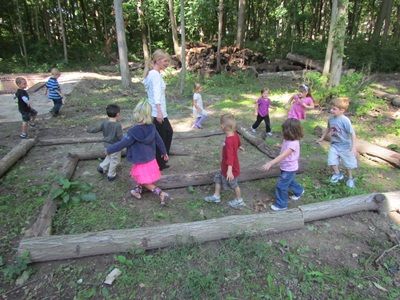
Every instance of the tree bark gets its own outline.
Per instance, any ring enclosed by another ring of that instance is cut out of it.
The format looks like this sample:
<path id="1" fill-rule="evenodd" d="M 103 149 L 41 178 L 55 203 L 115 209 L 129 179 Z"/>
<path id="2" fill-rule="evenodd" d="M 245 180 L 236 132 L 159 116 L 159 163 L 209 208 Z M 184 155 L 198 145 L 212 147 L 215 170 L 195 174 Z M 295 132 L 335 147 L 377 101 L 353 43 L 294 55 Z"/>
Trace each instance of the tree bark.
<path id="1" fill-rule="evenodd" d="M 28 139 L 24 140 L 21 140 L 18 145 L 11 149 L 11 151 L 3 157 L 0 161 L 0 178 L 20 159 L 24 156 L 25 156 L 28 151 L 35 145 L 35 139 Z"/>
<path id="2" fill-rule="evenodd" d="M 150 66 L 150 59 L 151 61 L 150 55 L 151 57 L 150 52 L 148 44 L 146 32 L 147 30 L 145 23 L 145 16 L 143 10 L 143 0 L 138 0 L 137 4 L 137 8 L 138 18 L 141 34 L 142 44 L 143 53 L 144 57 L 144 74 L 147 74 Z"/>
<path id="3" fill-rule="evenodd" d="M 180 95 L 183 96 L 185 86 L 186 74 L 186 49 L 185 34 L 185 30 L 184 9 L 184 0 L 180 0 L 180 18 L 181 38 L 181 62 L 180 83 Z"/>
<path id="4" fill-rule="evenodd" d="M 263 153 L 267 155 L 268 157 L 273 158 L 274 158 L 279 155 L 279 149 L 277 148 L 272 148 L 267 145 L 262 138 L 255 136 L 248 131 L 247 129 L 242 126 L 238 125 L 237 127 L 237 131 L 241 136 L 242 134 L 243 138 L 253 145 Z"/>
<path id="5" fill-rule="evenodd" d="M 64 62 L 67 63 L 68 63 L 68 59 L 67 46 L 65 29 L 64 24 L 62 13 L 62 9 L 61 7 L 60 0 L 57 0 L 59 15 L 60 29 L 62 37 L 63 44 L 64 58 Z"/>
<path id="6" fill-rule="evenodd" d="M 180 59 L 180 48 L 178 40 L 178 36 L 176 19 L 174 9 L 174 1 L 172 0 L 168 0 L 169 11 L 171 27 L 172 35 L 174 50 L 175 55 Z"/>
<path id="7" fill-rule="evenodd" d="M 122 0 L 114 0 L 115 19 L 116 25 L 117 36 L 118 44 L 119 62 L 122 82 L 122 88 L 129 89 L 131 85 L 131 76 L 129 70 L 128 59 L 128 55 L 127 57 L 128 51 L 126 42 L 125 29 L 122 7 Z"/>
<path id="8" fill-rule="evenodd" d="M 337 19 L 338 8 L 337 6 L 338 0 L 332 0 L 331 17 L 329 32 L 328 42 L 325 57 L 324 66 L 322 72 L 323 76 L 327 76 L 330 74 L 331 68 L 332 54 L 333 50 L 334 36 L 335 26 Z"/>
<path id="9" fill-rule="evenodd" d="M 244 44 L 244 38 L 245 18 L 245 14 L 246 0 L 239 0 L 238 3 L 238 17 L 237 26 L 236 43 L 236 47 L 241 48 L 243 48 Z"/>
<path id="10" fill-rule="evenodd" d="M 348 0 L 338 0 L 338 9 L 336 21 L 334 29 L 334 36 L 332 56 L 330 77 L 329 84 L 332 87 L 339 85 L 341 79 L 343 59 L 344 55 L 344 47 L 346 27 L 347 15 L 347 10 Z"/>
<path id="11" fill-rule="evenodd" d="M 18 27 L 18 31 L 20 35 L 21 39 L 22 49 L 22 54 L 25 64 L 25 66 L 28 66 L 28 60 L 26 46 L 23 28 L 22 18 L 21 15 L 22 13 L 20 9 L 18 0 L 14 0 L 16 1 L 16 5 L 18 17 L 19 26 Z"/>
<path id="12" fill-rule="evenodd" d="M 382 27 L 385 21 L 387 24 L 390 19 L 390 15 L 392 4 L 392 0 L 383 0 L 381 4 L 380 8 L 374 28 L 372 36 L 372 41 L 375 42 L 379 41 L 381 35 Z M 389 9 L 389 20 L 387 18 L 388 11 Z M 386 28 L 386 24 L 385 25 Z"/>
<path id="13" fill-rule="evenodd" d="M 322 66 L 319 62 L 308 58 L 304 56 L 293 53 L 288 53 L 286 57 L 286 58 L 295 62 L 301 63 L 301 64 L 305 65 L 306 68 L 311 68 L 321 72 L 323 71 L 323 67 Z"/>
<path id="14" fill-rule="evenodd" d="M 219 0 L 218 13 L 218 33 L 217 52 L 217 63 L 216 72 L 219 73 L 221 72 L 221 49 L 222 39 L 223 19 L 223 0 Z"/>

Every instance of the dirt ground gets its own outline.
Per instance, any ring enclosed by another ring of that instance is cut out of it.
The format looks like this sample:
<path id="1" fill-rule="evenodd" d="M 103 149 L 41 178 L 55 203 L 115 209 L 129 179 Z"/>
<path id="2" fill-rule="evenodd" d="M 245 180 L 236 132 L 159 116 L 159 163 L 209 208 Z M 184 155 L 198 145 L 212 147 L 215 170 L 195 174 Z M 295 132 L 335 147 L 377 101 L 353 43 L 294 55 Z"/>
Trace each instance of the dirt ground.
<path id="1" fill-rule="evenodd" d="M 103 220 L 98 215 L 92 222 L 81 207 L 63 211 L 57 214 L 53 227 L 55 234 L 67 234 L 108 229 L 129 228 L 192 221 L 228 215 L 264 212 L 271 203 L 275 180 L 249 182 L 242 185 L 242 192 L 246 197 L 247 208 L 239 211 L 230 209 L 225 202 L 217 209 L 201 202 L 201 197 L 214 191 L 212 186 L 195 187 L 194 189 L 177 189 L 169 191 L 173 200 L 167 209 L 161 210 L 155 198 L 146 193 L 143 200 L 133 202 L 127 191 L 131 184 L 129 177 L 129 165 L 124 159 L 120 171 L 119 180 L 115 183 L 110 183 L 96 172 L 97 160 L 80 162 L 73 179 L 94 185 L 94 192 L 101 195 L 97 204 L 89 204 L 86 208 L 109 212 L 109 218 Z M 310 250 L 302 254 L 307 261 L 312 261 L 315 265 L 344 266 L 350 269 L 359 267 L 360 260 L 376 259 L 382 252 L 382 247 L 386 249 L 400 241 L 400 233 L 397 227 L 390 223 L 385 217 L 373 212 L 364 212 L 307 224 L 305 229 L 254 238 L 256 240 L 266 240 L 284 254 L 293 248 L 305 247 Z M 40 91 L 38 95 L 32 95 L 41 114 L 38 119 L 38 127 L 30 129 L 30 136 L 40 139 L 63 137 L 87 137 L 86 128 L 87 124 L 103 117 L 103 106 L 82 106 L 82 102 L 96 90 L 116 80 L 114 76 L 109 77 L 93 74 L 71 74 L 64 84 L 72 98 L 81 95 L 75 102 L 81 106 L 65 105 L 62 118 L 56 119 L 50 118 L 47 113 L 49 106 Z M 93 274 L 105 276 L 113 264 L 114 255 L 100 256 L 60 262 L 34 264 L 35 271 L 24 286 L 19 288 L 8 284 L 0 284 L 4 299 L 73 299 L 78 287 L 69 285 L 71 281 L 63 281 L 61 267 L 73 269 L 80 265 L 85 271 L 78 275 L 95 286 L 101 286 L 101 281 L 96 281 Z M 46 183 L 62 168 L 67 152 L 89 151 L 103 148 L 100 143 L 34 147 L 13 169 L 35 175 L 30 178 L 28 186 Z M 164 174 L 186 173 L 196 171 L 206 171 L 219 168 L 219 154 L 217 150 L 221 144 L 223 136 L 213 136 L 206 139 L 174 140 L 174 145 L 191 155 L 171 157 L 170 167 Z M 0 98 L 1 121 L 0 140 L 0 159 L 18 142 L 19 118 L 15 111 L 17 107 L 10 108 L 5 115 L 1 107 L 1 103 L 10 102 L 8 98 Z M 191 130 L 190 108 L 185 104 L 176 108 L 170 116 L 175 132 L 185 132 Z M 252 165 L 256 161 L 264 162 L 266 158 L 256 149 L 242 139 L 246 150 L 240 156 L 242 166 Z M 398 189 L 398 171 L 386 167 L 377 171 L 384 175 L 381 184 L 386 184 L 389 190 Z M 393 271 L 393 283 L 400 288 L 400 252 L 393 252 L 398 269 Z M 206 130 L 218 129 L 218 111 L 211 110 Z M 159 290 L 143 289 L 138 298 L 164 298 Z M 372 285 L 365 286 L 372 298 L 385 299 L 385 293 Z M 130 105 L 123 102 L 122 107 L 124 118 L 122 122 L 124 127 L 130 126 Z M 313 167 L 310 172 L 316 172 L 321 177 L 329 176 L 329 170 Z M 107 95 L 114 98 L 127 96 L 125 92 L 117 92 L 110 89 Z M 279 145 L 281 136 L 276 130 L 273 137 L 269 142 L 273 145 Z M 321 156 L 308 158 L 312 164 L 321 163 L 324 159 L 324 152 Z M 139 88 L 127 95 L 135 97 L 144 97 L 143 90 Z M 206 243 L 203 249 L 213 249 L 223 242 Z M 278 259 L 277 266 L 281 265 L 283 273 L 288 267 L 288 263 Z M 0 195 L 12 194 L 13 190 L 2 188 L 0 183 Z M 381 83 L 399 84 L 397 80 L 392 77 Z M 308 184 L 317 190 L 321 182 L 313 181 Z M 17 248 L 19 237 L 10 242 L 13 249 Z M 397 137 L 393 137 L 389 142 L 381 140 L 382 143 L 399 143 Z M 15 251 L 11 251 L 5 258 L 10 261 Z M 34 221 L 35 215 L 26 221 L 26 226 Z M 74 228 L 74 223 L 81 221 L 83 225 Z M 364 174 L 365 178 L 373 178 L 374 174 Z M 232 195 L 225 192 L 224 201 Z M 115 204 L 116 208 L 110 209 L 110 202 Z M 316 147 L 309 139 L 311 149 Z M 384 181 L 387 176 L 392 182 Z M 283 247 L 281 240 L 287 241 Z M 79 83 L 85 80 L 85 86 Z M 292 208 L 298 204 L 290 204 Z M 19 176 L 13 173 L 9 176 Z M 80 278 L 73 278 L 74 282 Z"/>

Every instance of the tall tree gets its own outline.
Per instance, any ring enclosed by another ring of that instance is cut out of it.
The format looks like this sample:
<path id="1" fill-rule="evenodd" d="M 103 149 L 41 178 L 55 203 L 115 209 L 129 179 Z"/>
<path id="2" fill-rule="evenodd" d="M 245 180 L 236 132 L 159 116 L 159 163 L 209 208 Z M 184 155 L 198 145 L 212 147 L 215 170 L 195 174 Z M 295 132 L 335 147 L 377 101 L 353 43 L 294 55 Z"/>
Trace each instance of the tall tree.
<path id="1" fill-rule="evenodd" d="M 144 70 L 144 74 L 147 74 L 148 68 L 149 70 L 150 58 L 150 52 L 148 44 L 146 32 L 147 30 L 145 22 L 145 18 L 143 10 L 143 0 L 138 0 L 137 4 L 137 8 L 138 18 L 141 33 L 142 45 L 143 52 L 144 58 L 144 66 L 145 64 Z"/>
<path id="2" fill-rule="evenodd" d="M 186 51 L 185 30 L 185 20 L 184 16 L 185 16 L 184 4 L 184 0 L 180 0 L 180 17 L 181 37 L 181 63 L 180 84 L 180 95 L 183 95 L 184 90 L 185 86 L 186 72 Z"/>
<path id="3" fill-rule="evenodd" d="M 217 66 L 216 70 L 219 74 L 221 71 L 221 47 L 222 39 L 223 19 L 224 12 L 223 5 L 223 0 L 219 0 L 218 13 L 218 34 L 217 53 Z"/>
<path id="4" fill-rule="evenodd" d="M 337 19 L 338 9 L 338 0 L 332 0 L 331 16 L 330 23 L 329 34 L 326 52 L 325 56 L 325 60 L 324 64 L 323 73 L 324 76 L 328 76 L 330 74 L 331 68 L 331 64 L 333 48 L 334 38 L 335 27 Z"/>
<path id="5" fill-rule="evenodd" d="M 60 0 L 57 0 L 59 15 L 59 19 L 60 25 L 59 25 L 62 37 L 63 44 L 64 58 L 65 63 L 68 63 L 68 58 L 67 47 L 66 36 L 65 31 L 63 18 L 61 4 L 60 5 Z"/>
<path id="6" fill-rule="evenodd" d="M 238 3 L 238 11 L 237 26 L 236 43 L 236 47 L 241 48 L 243 48 L 244 44 L 244 36 L 245 18 L 245 14 L 246 0 L 239 0 Z"/>
<path id="7" fill-rule="evenodd" d="M 122 0 L 114 0 L 115 21 L 116 25 L 117 36 L 118 46 L 119 60 L 120 68 L 122 83 L 122 88 L 128 89 L 131 85 L 131 78 L 129 70 L 128 59 L 127 55 L 128 51 L 126 42 L 125 29 L 122 7 Z"/>
<path id="8" fill-rule="evenodd" d="M 172 35 L 174 50 L 175 55 L 179 57 L 180 57 L 180 49 L 178 40 L 178 36 L 176 19 L 174 9 L 174 1 L 172 0 L 168 0 L 169 9 L 169 13 L 171 26 Z"/>
<path id="9" fill-rule="evenodd" d="M 22 54 L 26 67 L 28 64 L 28 58 L 27 53 L 25 40 L 23 28 L 22 18 L 21 13 L 22 13 L 19 6 L 18 0 L 14 0 L 16 1 L 16 5 L 18 17 L 19 26 L 18 27 L 18 31 L 20 35 L 21 39 L 22 49 L 21 54 Z"/>
<path id="10" fill-rule="evenodd" d="M 337 7 L 337 16 L 334 29 L 334 36 L 332 56 L 330 78 L 329 82 L 330 86 L 335 86 L 339 85 L 341 77 L 343 60 L 344 54 L 344 46 L 346 30 L 347 12 L 348 4 L 348 0 L 338 0 Z"/>
<path id="11" fill-rule="evenodd" d="M 379 13 L 376 20 L 372 36 L 372 40 L 373 42 L 377 42 L 379 40 L 384 23 L 385 23 L 384 30 L 384 36 L 388 35 L 387 34 L 390 22 L 391 11 L 393 2 L 392 0 L 383 0 L 380 7 Z"/>

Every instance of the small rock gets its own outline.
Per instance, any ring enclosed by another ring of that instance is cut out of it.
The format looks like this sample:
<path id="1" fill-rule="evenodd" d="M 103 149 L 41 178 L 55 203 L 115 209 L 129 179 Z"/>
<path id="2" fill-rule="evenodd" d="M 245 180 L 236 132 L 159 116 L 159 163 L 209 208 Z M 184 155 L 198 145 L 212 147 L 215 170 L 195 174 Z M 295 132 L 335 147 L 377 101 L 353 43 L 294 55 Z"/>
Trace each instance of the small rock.
<path id="1" fill-rule="evenodd" d="M 83 283 L 83 279 L 81 277 L 78 281 L 77 279 L 77 284 L 82 284 Z"/>
<path id="2" fill-rule="evenodd" d="M 356 253 L 352 253 L 352 257 L 355 258 L 359 257 L 358 256 L 358 254 Z"/>
<path id="3" fill-rule="evenodd" d="M 15 283 L 17 286 L 21 286 L 22 285 L 28 280 L 30 275 L 29 271 L 25 270 L 17 279 Z"/>
<path id="4" fill-rule="evenodd" d="M 140 283 L 139 286 L 141 288 L 142 288 L 146 287 L 144 283 Z"/>
<path id="5" fill-rule="evenodd" d="M 104 284 L 106 284 L 111 285 L 116 278 L 122 273 L 118 268 L 114 268 L 107 276 L 104 282 Z"/>

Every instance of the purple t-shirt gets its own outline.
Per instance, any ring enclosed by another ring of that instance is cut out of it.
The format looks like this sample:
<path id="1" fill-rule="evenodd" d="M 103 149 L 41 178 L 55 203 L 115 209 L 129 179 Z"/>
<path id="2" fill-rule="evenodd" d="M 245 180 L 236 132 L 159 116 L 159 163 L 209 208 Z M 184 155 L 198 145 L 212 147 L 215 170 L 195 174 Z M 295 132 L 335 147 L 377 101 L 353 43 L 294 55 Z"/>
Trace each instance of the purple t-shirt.
<path id="1" fill-rule="evenodd" d="M 288 114 L 288 118 L 292 118 L 300 120 L 302 120 L 306 118 L 306 113 L 305 115 L 306 108 L 303 107 L 302 104 L 303 103 L 307 105 L 312 105 L 313 101 L 312 97 L 309 97 L 301 98 L 297 95 L 295 95 L 293 101 L 293 103 L 290 109 Z"/>
<path id="2" fill-rule="evenodd" d="M 264 117 L 269 114 L 269 107 L 271 102 L 269 98 L 265 98 L 261 97 L 257 100 L 258 108 L 258 114 L 262 117 Z"/>
<path id="3" fill-rule="evenodd" d="M 280 162 L 280 169 L 284 171 L 288 171 L 292 172 L 298 170 L 298 162 L 300 155 L 300 147 L 299 140 L 290 141 L 288 140 L 284 140 L 282 144 L 281 151 L 281 153 L 285 152 L 288 148 L 294 151 L 287 157 Z"/>

